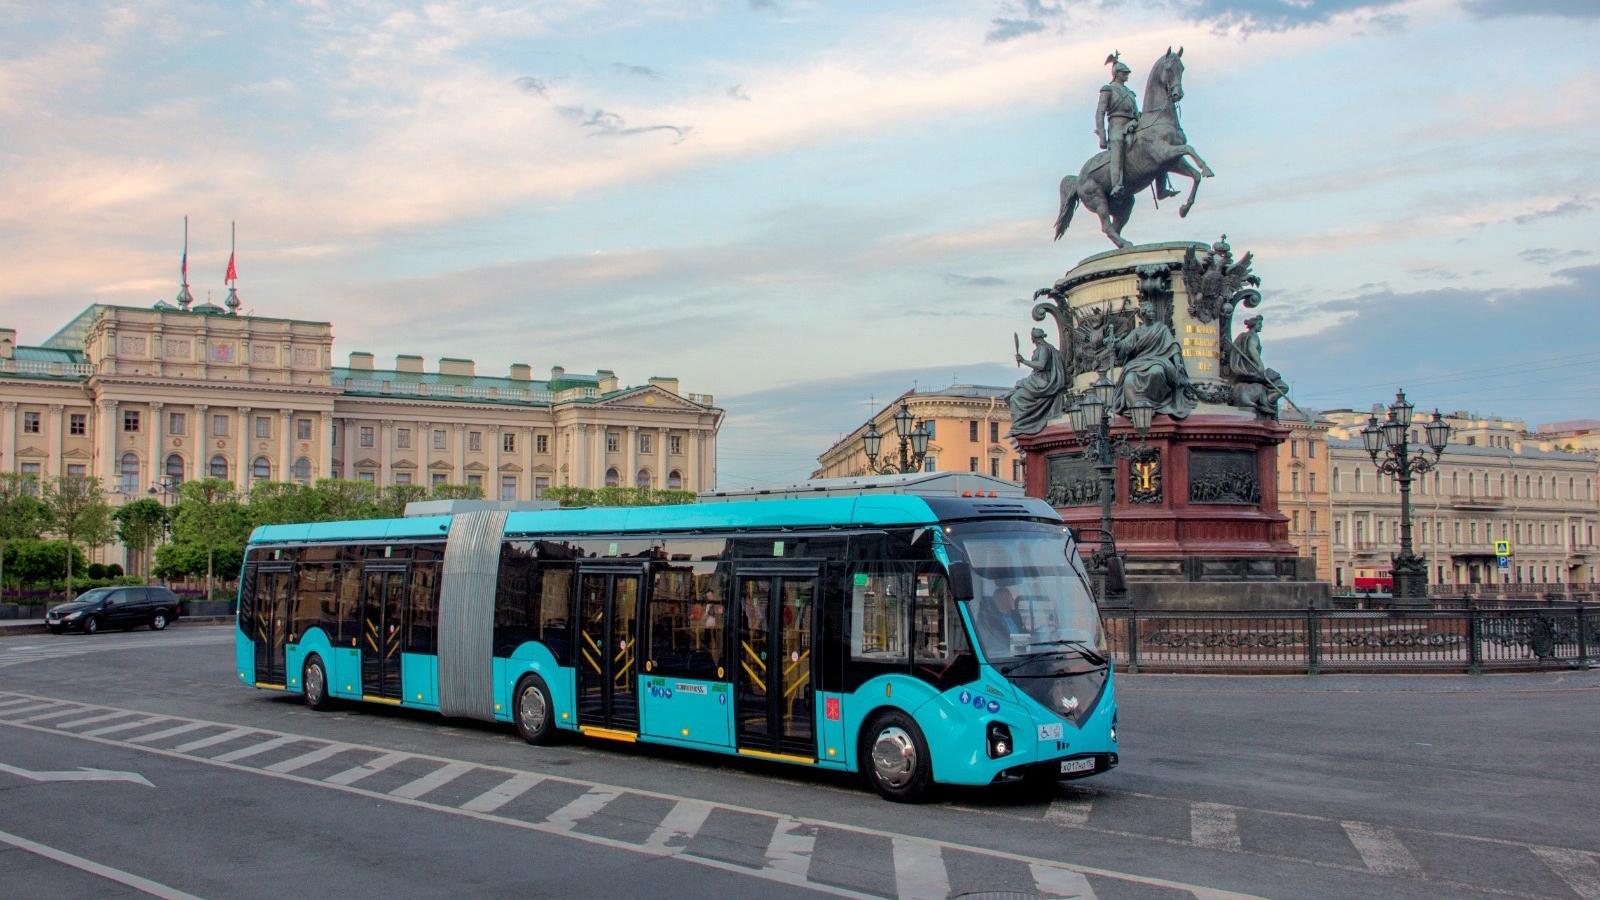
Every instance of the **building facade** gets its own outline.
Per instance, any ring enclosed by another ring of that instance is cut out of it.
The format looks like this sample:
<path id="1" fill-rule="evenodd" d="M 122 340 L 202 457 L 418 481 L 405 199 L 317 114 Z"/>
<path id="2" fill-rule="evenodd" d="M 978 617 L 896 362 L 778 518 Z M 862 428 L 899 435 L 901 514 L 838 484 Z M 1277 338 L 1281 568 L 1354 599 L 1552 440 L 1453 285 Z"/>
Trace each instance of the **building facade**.
<path id="1" fill-rule="evenodd" d="M 1594 540 L 1600 514 L 1600 459 L 1592 453 L 1564 451 L 1528 432 L 1523 422 L 1458 412 L 1444 417 L 1456 429 L 1435 470 L 1418 477 L 1412 484 L 1413 548 L 1428 559 L 1430 583 L 1440 586 L 1511 584 L 1536 592 L 1546 585 L 1587 584 L 1600 580 L 1600 557 Z M 1377 472 L 1359 437 L 1369 413 L 1335 409 L 1323 414 L 1330 422 L 1326 451 L 1329 487 L 1330 540 L 1335 588 L 1352 586 L 1356 577 L 1385 577 L 1400 543 L 1400 494 L 1394 477 Z M 1512 553 L 1507 567 L 1500 568 L 1495 557 L 1495 541 L 1509 541 Z M 1413 439 L 1425 446 L 1422 415 L 1413 422 Z"/>
<path id="2" fill-rule="evenodd" d="M 1290 427 L 1290 437 L 1279 446 L 1277 455 L 1279 511 L 1288 518 L 1288 538 L 1299 550 L 1300 555 L 1312 559 L 1318 581 L 1334 583 L 1333 556 L 1330 539 L 1331 525 L 1331 501 L 1327 436 L 1331 421 L 1313 414 L 1309 420 L 1291 408 L 1283 411 L 1279 422 Z"/>
<path id="3" fill-rule="evenodd" d="M 878 464 L 890 459 L 898 463 L 899 445 L 893 418 L 903 404 L 916 421 L 929 423 L 934 431 L 921 470 L 928 472 L 969 471 L 1020 482 L 1022 478 L 1020 457 L 1010 439 L 1010 410 L 1004 398 L 1011 388 L 974 385 L 955 385 L 939 391 L 908 391 L 873 413 L 872 417 L 819 455 L 813 478 L 858 476 L 870 472 L 864 439 L 871 425 L 883 436 Z"/>
<path id="4" fill-rule="evenodd" d="M 335 366 L 330 323 L 233 315 L 210 303 L 186 310 L 161 303 L 152 308 L 92 305 L 40 346 L 19 346 L 13 329 L 0 329 L 0 471 L 46 476 L 97 475 L 118 504 L 143 496 L 168 496 L 185 480 L 221 477 L 246 492 L 254 482 L 347 478 L 387 485 L 475 484 L 491 499 L 536 499 L 547 486 L 643 486 L 701 491 L 716 487 L 716 442 L 723 416 L 709 395 L 682 393 L 676 378 L 651 377 L 645 385 L 624 387 L 611 370 L 582 375 L 553 367 L 547 380 L 534 378 L 528 365 L 513 365 L 506 376 L 478 376 L 473 360 L 446 358 L 430 373 L 419 356 L 400 356 L 392 369 L 377 369 L 371 353 L 351 352 L 347 366 Z"/>

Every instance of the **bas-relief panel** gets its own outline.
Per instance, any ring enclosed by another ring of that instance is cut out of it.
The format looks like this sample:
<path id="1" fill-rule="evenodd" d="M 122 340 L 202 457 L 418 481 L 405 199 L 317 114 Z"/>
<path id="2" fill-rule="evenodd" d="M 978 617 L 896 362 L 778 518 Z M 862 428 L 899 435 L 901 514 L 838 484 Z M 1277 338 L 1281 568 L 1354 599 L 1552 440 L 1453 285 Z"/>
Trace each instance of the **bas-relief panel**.
<path id="1" fill-rule="evenodd" d="M 269 365 L 278 363 L 278 351 L 276 346 L 270 345 L 253 344 L 250 351 L 250 361 L 255 364 L 265 364 Z"/>
<path id="2" fill-rule="evenodd" d="M 176 338 L 166 338 L 163 342 L 162 349 L 163 357 L 170 360 L 189 360 L 191 353 L 191 343 L 188 339 Z"/>
<path id="3" fill-rule="evenodd" d="M 308 368 L 317 367 L 319 363 L 319 355 L 317 349 L 308 347 L 294 347 L 293 352 L 293 366 L 297 368 Z"/>
<path id="4" fill-rule="evenodd" d="M 141 356 L 147 355 L 148 347 L 146 337 L 137 335 L 122 335 L 118 337 L 117 349 L 118 355 Z"/>

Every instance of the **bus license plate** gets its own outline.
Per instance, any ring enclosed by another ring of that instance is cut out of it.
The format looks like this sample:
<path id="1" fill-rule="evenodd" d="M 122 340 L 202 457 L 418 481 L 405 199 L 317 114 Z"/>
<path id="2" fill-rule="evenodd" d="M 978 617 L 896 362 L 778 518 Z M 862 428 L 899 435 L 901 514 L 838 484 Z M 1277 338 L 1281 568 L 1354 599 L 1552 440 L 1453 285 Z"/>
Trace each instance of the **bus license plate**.
<path id="1" fill-rule="evenodd" d="M 1076 773 L 1095 770 L 1096 765 L 1096 761 L 1093 757 L 1080 759 L 1066 760 L 1060 761 L 1060 774 L 1065 774 Z"/>

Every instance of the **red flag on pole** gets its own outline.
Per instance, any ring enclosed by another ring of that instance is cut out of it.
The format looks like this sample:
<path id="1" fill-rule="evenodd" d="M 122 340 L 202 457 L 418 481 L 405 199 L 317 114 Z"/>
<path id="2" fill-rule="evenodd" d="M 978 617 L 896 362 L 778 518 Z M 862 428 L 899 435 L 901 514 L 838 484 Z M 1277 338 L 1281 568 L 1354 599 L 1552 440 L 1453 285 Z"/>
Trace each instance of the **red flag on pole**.
<path id="1" fill-rule="evenodd" d="M 235 227 L 231 222 L 230 227 L 230 255 L 225 276 L 225 283 L 231 283 L 237 281 L 237 275 L 235 263 Z"/>

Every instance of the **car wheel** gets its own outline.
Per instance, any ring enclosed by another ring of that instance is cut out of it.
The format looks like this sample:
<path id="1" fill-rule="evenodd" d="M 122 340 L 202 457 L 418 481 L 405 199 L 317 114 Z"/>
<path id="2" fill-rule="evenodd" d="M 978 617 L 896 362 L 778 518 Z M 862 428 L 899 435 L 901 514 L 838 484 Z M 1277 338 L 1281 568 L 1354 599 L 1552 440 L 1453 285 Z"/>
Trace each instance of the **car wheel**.
<path id="1" fill-rule="evenodd" d="M 156 631 L 164 630 L 169 624 L 168 613 L 164 610 L 158 610 L 152 615 L 149 628 Z"/>
<path id="2" fill-rule="evenodd" d="M 87 635 L 94 635 L 99 629 L 99 621 L 97 616 L 90 616 L 84 621 L 83 628 L 83 632 Z"/>
<path id="3" fill-rule="evenodd" d="M 554 719 L 555 713 L 550 693 L 543 679 L 538 674 L 529 674 L 517 684 L 514 706 L 514 721 L 518 732 L 524 740 L 533 745 L 544 745 L 554 741 L 556 729 Z"/>
<path id="4" fill-rule="evenodd" d="M 64 629 L 60 627 L 53 626 L 49 626 L 47 629 L 51 634 L 56 635 L 62 634 Z"/>
<path id="5" fill-rule="evenodd" d="M 916 803 L 926 798 L 933 781 L 931 760 L 926 741 L 916 723 L 903 712 L 892 710 L 878 715 L 862 733 L 860 767 L 869 785 L 883 797 L 894 802 Z"/>
<path id="6" fill-rule="evenodd" d="M 332 702 L 328 693 L 328 681 L 325 667 L 319 656 L 312 655 L 304 666 L 302 682 L 305 702 L 308 708 L 319 711 L 328 709 Z"/>

